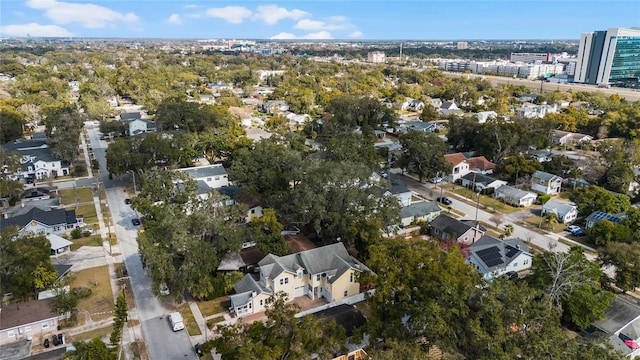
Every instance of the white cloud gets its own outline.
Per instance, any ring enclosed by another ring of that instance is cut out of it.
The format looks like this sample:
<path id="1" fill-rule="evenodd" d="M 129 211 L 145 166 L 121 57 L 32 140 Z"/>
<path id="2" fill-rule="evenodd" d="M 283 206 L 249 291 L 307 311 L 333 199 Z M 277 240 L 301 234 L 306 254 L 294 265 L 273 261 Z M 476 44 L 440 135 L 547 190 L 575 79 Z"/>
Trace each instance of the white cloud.
<path id="1" fill-rule="evenodd" d="M 304 39 L 331 39 L 333 38 L 331 34 L 327 31 L 321 31 L 314 33 L 310 33 L 302 37 Z"/>
<path id="2" fill-rule="evenodd" d="M 183 8 L 188 9 L 193 9 L 198 8 L 201 6 L 194 4 L 186 4 L 188 5 L 184 5 Z"/>
<path id="3" fill-rule="evenodd" d="M 55 25 L 43 25 L 36 23 L 30 23 L 26 24 L 20 24 L 0 26 L 0 34 L 11 36 L 24 37 L 28 35 L 34 37 L 70 37 L 74 35 L 62 27 Z"/>
<path id="4" fill-rule="evenodd" d="M 113 26 L 115 22 L 135 22 L 140 18 L 133 13 L 124 13 L 118 12 L 106 7 L 88 3 L 83 4 L 64 2 L 59 2 L 55 0 L 28 0 L 26 4 L 29 8 L 44 10 L 47 17 L 58 24 L 67 24 L 76 22 L 81 24 L 86 28 L 102 28 L 108 26 Z"/>
<path id="5" fill-rule="evenodd" d="M 352 38 L 358 38 L 362 36 L 364 34 L 360 31 L 355 31 L 351 33 L 348 36 Z"/>
<path id="6" fill-rule="evenodd" d="M 285 32 L 281 32 L 271 37 L 271 39 L 277 39 L 281 40 L 288 39 L 294 39 L 297 37 L 293 34 Z"/>
<path id="7" fill-rule="evenodd" d="M 263 5 L 257 7 L 255 16 L 254 17 L 255 19 L 259 19 L 270 25 L 275 24 L 281 20 L 286 19 L 291 19 L 296 20 L 300 19 L 309 15 L 308 13 L 298 9 L 288 10 L 285 8 L 279 7 L 276 5 Z"/>
<path id="8" fill-rule="evenodd" d="M 236 24 L 241 24 L 245 18 L 252 16 L 252 11 L 244 7 L 240 6 L 228 6 L 221 8 L 209 8 L 206 12 L 208 16 L 217 18 L 221 18 L 231 23 Z"/>
<path id="9" fill-rule="evenodd" d="M 306 19 L 302 19 L 293 27 L 297 29 L 308 30 L 320 30 L 325 28 L 327 24 L 325 22 L 321 21 Z"/>
<path id="10" fill-rule="evenodd" d="M 167 21 L 170 24 L 178 25 L 182 24 L 182 20 L 180 15 L 175 13 L 170 15 Z"/>

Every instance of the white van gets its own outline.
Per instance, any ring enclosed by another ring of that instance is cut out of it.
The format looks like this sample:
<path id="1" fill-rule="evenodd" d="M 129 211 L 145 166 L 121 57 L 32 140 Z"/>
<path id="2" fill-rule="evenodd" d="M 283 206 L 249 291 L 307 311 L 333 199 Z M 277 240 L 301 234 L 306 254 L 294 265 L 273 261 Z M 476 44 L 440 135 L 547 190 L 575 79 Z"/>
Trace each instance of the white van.
<path id="1" fill-rule="evenodd" d="M 173 331 L 175 332 L 181 330 L 185 328 L 182 316 L 179 312 L 169 313 L 168 318 L 169 322 Z"/>

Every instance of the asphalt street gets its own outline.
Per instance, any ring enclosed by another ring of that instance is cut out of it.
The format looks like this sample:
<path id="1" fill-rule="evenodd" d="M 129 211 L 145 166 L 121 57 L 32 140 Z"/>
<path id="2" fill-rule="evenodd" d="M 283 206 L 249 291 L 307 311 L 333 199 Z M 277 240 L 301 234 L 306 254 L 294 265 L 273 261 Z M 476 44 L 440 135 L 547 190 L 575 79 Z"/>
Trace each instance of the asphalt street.
<path id="1" fill-rule="evenodd" d="M 99 138 L 98 126 L 88 121 L 86 127 L 94 153 L 100 164 L 100 170 L 96 178 L 77 181 L 77 186 L 83 183 L 95 185 L 97 180 L 104 185 L 107 200 L 113 223 L 111 227 L 111 232 L 115 232 L 119 242 L 119 250 L 123 257 L 128 272 L 137 310 L 141 323 L 143 336 L 151 359 L 198 359 L 186 331 L 172 332 L 165 315 L 175 310 L 165 306 L 151 291 L 152 282 L 143 269 L 138 250 L 137 239 L 137 232 L 139 228 L 134 226 L 131 221 L 134 217 L 138 217 L 132 208 L 124 203 L 124 199 L 128 197 L 124 185 L 130 179 L 117 179 L 109 180 L 106 163 L 106 153 L 107 143 Z"/>

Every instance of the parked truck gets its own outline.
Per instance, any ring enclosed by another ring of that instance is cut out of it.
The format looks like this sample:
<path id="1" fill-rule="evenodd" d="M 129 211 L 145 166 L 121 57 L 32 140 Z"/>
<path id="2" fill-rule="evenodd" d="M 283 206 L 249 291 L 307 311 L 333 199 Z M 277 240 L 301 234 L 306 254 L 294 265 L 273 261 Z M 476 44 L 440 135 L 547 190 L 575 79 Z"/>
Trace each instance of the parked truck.
<path id="1" fill-rule="evenodd" d="M 175 332 L 181 330 L 185 328 L 183 319 L 180 313 L 179 312 L 169 313 L 168 318 L 169 322 L 173 331 Z"/>

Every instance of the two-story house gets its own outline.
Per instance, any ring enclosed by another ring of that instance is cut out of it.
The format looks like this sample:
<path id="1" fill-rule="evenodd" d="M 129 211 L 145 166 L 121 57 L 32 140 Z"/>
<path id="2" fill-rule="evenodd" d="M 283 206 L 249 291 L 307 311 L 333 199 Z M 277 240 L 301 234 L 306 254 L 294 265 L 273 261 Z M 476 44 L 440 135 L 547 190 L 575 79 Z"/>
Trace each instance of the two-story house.
<path id="1" fill-rule="evenodd" d="M 20 170 L 14 173 L 9 175 L 9 178 L 15 180 L 25 180 L 42 179 L 48 177 L 64 176 L 69 175 L 69 165 L 67 162 L 54 158 L 51 154 L 50 148 L 46 142 L 46 138 L 40 138 L 36 139 L 20 139 L 10 143 L 2 145 L 2 152 L 7 153 L 16 152 L 21 156 L 20 161 Z"/>
<path id="2" fill-rule="evenodd" d="M 531 189 L 538 192 L 545 194 L 558 194 L 561 189 L 563 178 L 559 177 L 559 176 L 541 171 L 536 171 L 531 178 Z"/>
<path id="3" fill-rule="evenodd" d="M 153 132 L 157 131 L 157 125 L 155 121 L 144 120 L 140 119 L 136 119 L 131 121 L 127 124 L 128 126 L 128 130 L 129 136 L 133 136 L 149 132 Z"/>
<path id="4" fill-rule="evenodd" d="M 218 189 L 229 185 L 228 175 L 226 170 L 221 163 L 202 166 L 177 169 L 176 171 L 186 172 L 198 185 L 198 194 L 201 195 L 209 193 L 212 189 Z"/>
<path id="5" fill-rule="evenodd" d="M 267 255 L 258 263 L 259 269 L 257 276 L 248 274 L 241 280 L 234 284 L 235 294 L 230 296 L 231 304 L 230 311 L 238 316 L 242 316 L 258 312 L 264 311 L 266 306 L 278 292 L 284 292 L 287 296 L 288 302 L 303 296 L 313 299 L 325 299 L 329 302 L 346 301 L 356 295 L 360 294 L 360 285 L 357 280 L 358 274 L 368 269 L 360 262 L 349 254 L 343 243 L 336 243 L 322 247 L 280 257 L 272 254 Z"/>
<path id="6" fill-rule="evenodd" d="M 17 227 L 20 235 L 33 234 L 31 235 L 63 234 L 69 230 L 84 226 L 83 216 L 76 216 L 75 210 L 53 209 L 46 211 L 35 207 L 24 214 L 0 220 L 0 230 L 13 226 Z"/>
<path id="7" fill-rule="evenodd" d="M 505 274 L 510 271 L 518 272 L 530 268 L 532 264 L 533 257 L 528 248 L 521 240 L 516 238 L 501 240 L 488 235 L 484 235 L 469 247 L 470 256 L 467 261 L 475 266 L 483 277 L 489 280 L 496 278 Z"/>
<path id="8" fill-rule="evenodd" d="M 447 175 L 447 181 L 451 182 L 455 182 L 461 178 L 465 175 L 470 172 L 470 166 L 464 154 L 460 153 L 455 153 L 453 154 L 448 154 L 444 155 L 445 159 L 452 165 L 452 169 L 451 173 Z"/>
<path id="9" fill-rule="evenodd" d="M 456 242 L 468 245 L 473 243 L 485 234 L 486 229 L 472 220 L 462 221 L 455 219 L 443 214 L 441 214 L 431 221 L 431 235 L 441 240 L 452 240 Z"/>

